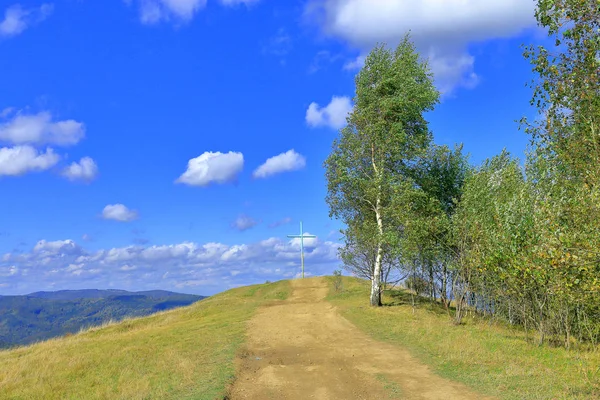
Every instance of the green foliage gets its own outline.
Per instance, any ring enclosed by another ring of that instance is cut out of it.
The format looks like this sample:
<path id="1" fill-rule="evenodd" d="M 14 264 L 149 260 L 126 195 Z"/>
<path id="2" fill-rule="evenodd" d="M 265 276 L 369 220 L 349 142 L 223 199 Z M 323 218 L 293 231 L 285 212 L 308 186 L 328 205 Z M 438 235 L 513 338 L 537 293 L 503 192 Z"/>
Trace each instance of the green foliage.
<path id="1" fill-rule="evenodd" d="M 342 271 L 340 270 L 335 270 L 333 274 L 333 284 L 335 292 L 340 292 L 343 290 L 343 286 Z"/>
<path id="2" fill-rule="evenodd" d="M 348 119 L 348 125 L 340 131 L 339 137 L 334 141 L 332 152 L 325 162 L 328 191 L 326 199 L 330 209 L 330 216 L 340 219 L 347 227 L 345 233 L 348 240 L 341 254 L 346 261 L 365 256 L 372 259 L 372 268 L 367 266 L 373 285 L 371 299 L 371 305 L 379 305 L 383 261 L 393 256 L 392 252 L 399 240 L 400 231 L 397 219 L 398 196 L 413 185 L 409 173 L 412 165 L 428 146 L 431 136 L 423 114 L 431 110 L 438 101 L 439 94 L 433 85 L 431 75 L 426 64 L 421 61 L 407 35 L 395 50 L 389 50 L 383 45 L 376 46 L 366 58 L 365 65 L 357 75 L 355 81 L 356 87 L 355 106 Z"/>
<path id="3" fill-rule="evenodd" d="M 419 159 L 412 171 L 415 187 L 406 192 L 402 202 L 407 205 L 402 219 L 405 230 L 401 244 L 404 267 L 412 280 L 419 279 L 427 284 L 420 290 L 412 289 L 419 292 L 426 289 L 433 298 L 438 294 L 447 307 L 449 303 L 448 286 L 451 276 L 449 266 L 456 252 L 450 236 L 451 219 L 462 196 L 464 183 L 470 172 L 467 157 L 462 154 L 462 146 L 458 146 L 452 151 L 446 146 L 431 145 L 424 156 Z"/>
<path id="4" fill-rule="evenodd" d="M 356 106 L 327 161 L 328 198 L 331 214 L 346 224 L 345 245 L 340 252 L 345 268 L 355 275 L 372 280 L 371 305 L 377 281 L 394 267 L 401 271 L 407 286 L 435 301 L 439 297 L 449 314 L 451 302 L 455 303 L 454 322 L 461 325 L 467 312 L 477 312 L 538 333 L 538 344 L 548 340 L 570 347 L 574 342 L 583 347 L 600 343 L 600 3 L 596 0 L 537 0 L 536 15 L 539 26 L 547 30 L 554 44 L 551 49 L 529 46 L 523 55 L 532 62 L 534 74 L 532 103 L 543 118 L 523 122 L 532 139 L 531 148 L 524 165 L 505 151 L 487 160 L 477 168 L 470 168 L 461 147 L 434 146 L 422 113 L 432 109 L 438 99 L 426 66 L 422 64 L 407 37 L 393 53 L 380 46 L 374 49 L 356 79 Z"/>

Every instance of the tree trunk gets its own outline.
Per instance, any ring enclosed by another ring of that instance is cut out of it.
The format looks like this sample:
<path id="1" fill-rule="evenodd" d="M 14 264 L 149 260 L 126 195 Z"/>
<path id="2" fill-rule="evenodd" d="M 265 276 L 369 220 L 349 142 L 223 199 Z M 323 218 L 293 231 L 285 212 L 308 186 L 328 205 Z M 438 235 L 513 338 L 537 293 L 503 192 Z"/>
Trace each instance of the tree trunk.
<path id="1" fill-rule="evenodd" d="M 447 285 L 448 275 L 447 266 L 445 262 L 444 261 L 443 266 L 441 283 L 440 296 L 442 301 L 445 308 L 448 310 L 450 301 L 448 300 Z"/>
<path id="2" fill-rule="evenodd" d="M 381 278 L 382 266 L 383 250 L 382 246 L 383 232 L 383 223 L 380 210 L 380 197 L 378 196 L 375 209 L 376 216 L 379 235 L 377 247 L 377 252 L 373 274 L 372 281 L 370 300 L 370 306 L 381 306 Z"/>

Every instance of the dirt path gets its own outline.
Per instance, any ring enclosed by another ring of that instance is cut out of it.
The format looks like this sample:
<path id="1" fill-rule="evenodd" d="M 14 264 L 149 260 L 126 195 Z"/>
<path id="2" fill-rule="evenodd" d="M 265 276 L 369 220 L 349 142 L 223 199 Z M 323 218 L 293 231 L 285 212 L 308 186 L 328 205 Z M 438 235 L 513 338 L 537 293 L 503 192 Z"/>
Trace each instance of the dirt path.
<path id="1" fill-rule="evenodd" d="M 430 369 L 412 357 L 406 350 L 373 340 L 336 312 L 335 308 L 324 300 L 328 290 L 326 282 L 322 277 L 292 281 L 293 291 L 289 299 L 278 304 L 262 308 L 250 322 L 247 350 L 238 361 L 238 378 L 231 392 L 231 399 L 329 399 L 334 400 L 357 399 L 425 399 L 464 400 L 485 398 L 472 392 L 464 386 L 436 376 Z"/>

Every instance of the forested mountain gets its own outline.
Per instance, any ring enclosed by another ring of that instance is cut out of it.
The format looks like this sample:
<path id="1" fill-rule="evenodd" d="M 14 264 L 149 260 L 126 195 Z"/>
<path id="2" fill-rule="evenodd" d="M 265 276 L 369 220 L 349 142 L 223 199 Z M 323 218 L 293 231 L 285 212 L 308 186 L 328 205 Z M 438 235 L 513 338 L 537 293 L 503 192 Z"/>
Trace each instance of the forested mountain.
<path id="1" fill-rule="evenodd" d="M 186 306 L 204 298 L 200 296 L 163 291 L 130 292 L 122 290 L 100 290 L 93 289 L 51 292 L 38 292 L 23 296 L 0 296 L 0 349 L 17 345 L 23 345 L 70 333 L 75 333 L 84 328 L 95 326 L 111 320 L 117 321 L 127 317 L 139 317 L 181 306 Z"/>

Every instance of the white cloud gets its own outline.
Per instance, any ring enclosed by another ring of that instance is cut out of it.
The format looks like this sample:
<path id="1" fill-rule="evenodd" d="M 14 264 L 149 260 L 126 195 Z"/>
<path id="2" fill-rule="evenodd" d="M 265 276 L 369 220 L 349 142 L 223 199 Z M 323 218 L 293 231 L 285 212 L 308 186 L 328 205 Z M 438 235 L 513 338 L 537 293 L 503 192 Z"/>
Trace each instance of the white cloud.
<path id="1" fill-rule="evenodd" d="M 380 0 L 376 2 L 369 0 L 311 0 L 306 4 L 305 15 L 312 21 L 319 21 L 320 29 L 327 35 L 341 38 L 366 54 L 376 42 L 386 42 L 392 46 L 410 30 L 412 38 L 423 55 L 432 57 L 432 69 L 436 76 L 436 82 L 441 89 L 449 91 L 458 86 L 472 87 L 476 82 L 474 63 L 468 59 L 467 46 L 471 43 L 496 38 L 508 38 L 519 34 L 525 29 L 535 25 L 534 14 L 535 0 L 426 0 L 422 1 L 404 0 Z M 359 66 L 355 64 L 347 64 L 348 68 Z"/>
<path id="2" fill-rule="evenodd" d="M 89 182 L 93 180 L 97 177 L 98 173 L 98 169 L 97 165 L 92 158 L 88 157 L 84 157 L 78 162 L 74 162 L 69 166 L 63 170 L 63 176 L 72 181 L 80 181 Z"/>
<path id="3" fill-rule="evenodd" d="M 25 9 L 18 4 L 16 4 L 7 8 L 4 13 L 4 18 L 0 22 L 0 37 L 5 36 L 14 36 L 21 33 L 33 24 L 40 22 L 47 18 L 53 12 L 53 6 L 50 4 L 42 4 L 41 7 Z"/>
<path id="4" fill-rule="evenodd" d="M 244 231 L 249 229 L 257 225 L 258 223 L 259 222 L 249 216 L 245 215 L 240 215 L 232 224 L 233 227 L 240 231 Z"/>
<path id="5" fill-rule="evenodd" d="M 138 218 L 138 211 L 128 209 L 125 205 L 121 204 L 115 204 L 113 205 L 108 205 L 103 209 L 102 216 L 105 219 L 113 220 L 123 222 L 128 222 Z"/>
<path id="6" fill-rule="evenodd" d="M 5 147 L 0 149 L 0 176 L 4 175 L 11 176 L 17 176 L 25 174 L 29 172 L 42 171 L 46 170 L 56 165 L 60 158 L 50 147 L 43 153 L 38 152 L 34 147 L 27 146 L 17 146 L 9 148 Z"/>
<path id="7" fill-rule="evenodd" d="M 304 232 L 302 236 L 303 236 L 304 248 L 310 248 L 315 247 L 319 244 L 318 238 L 305 237 L 306 236 L 312 236 L 309 232 Z M 294 238 L 290 240 L 290 245 L 297 249 L 300 249 L 301 245 L 301 239 L 299 238 Z"/>
<path id="8" fill-rule="evenodd" d="M 235 181 L 243 168 L 244 161 L 243 154 L 238 152 L 230 152 L 226 153 L 214 152 L 206 152 L 198 157 L 189 160 L 187 170 L 174 182 L 194 186 L 206 186 L 212 183 L 222 184 Z"/>
<path id="9" fill-rule="evenodd" d="M 0 123 L 0 141 L 15 144 L 34 144 L 39 145 L 50 144 L 64 146 L 77 144 L 85 135 L 85 128 L 83 124 L 74 120 L 66 120 L 54 121 L 51 113 L 44 111 L 36 114 L 30 114 L 19 112 L 10 119 Z M 2 112 L 7 116 L 13 113 L 11 108 L 9 112 Z"/>
<path id="10" fill-rule="evenodd" d="M 199 287 L 199 293 L 206 294 L 206 290 L 222 290 L 232 285 L 259 283 L 269 280 L 292 278 L 300 269 L 300 252 L 296 242 L 273 237 L 256 243 L 226 245 L 221 243 L 208 243 L 202 244 L 187 242 L 177 244 L 145 247 L 131 246 L 93 251 L 87 251 L 71 240 L 38 242 L 30 252 L 9 253 L 0 258 L 0 285 L 8 284 L 13 292 L 27 293 L 38 290 L 99 287 L 115 287 L 132 290 L 155 289 L 158 283 L 165 290 L 189 286 Z M 329 241 L 323 242 L 312 238 L 305 248 L 306 270 L 314 275 L 330 274 L 338 265 L 337 251 L 340 245 Z M 29 270 L 35 270 L 35 274 L 26 275 Z"/>
<path id="11" fill-rule="evenodd" d="M 333 96 L 331 102 L 326 106 L 322 107 L 318 104 L 314 102 L 310 104 L 307 110 L 305 118 L 307 124 L 312 127 L 328 126 L 333 129 L 340 129 L 346 125 L 346 118 L 353 108 L 350 97 L 341 96 L 343 97 Z"/>
<path id="12" fill-rule="evenodd" d="M 280 173 L 299 170 L 305 167 L 306 163 L 306 158 L 292 149 L 288 151 L 272 157 L 266 160 L 266 162 L 257 168 L 253 173 L 253 178 L 266 178 Z"/>
<path id="13" fill-rule="evenodd" d="M 38 255 L 45 256 L 68 255 L 80 255 L 82 251 L 81 247 L 72 240 L 66 240 L 52 241 L 40 240 L 34 247 L 32 251 Z"/>

